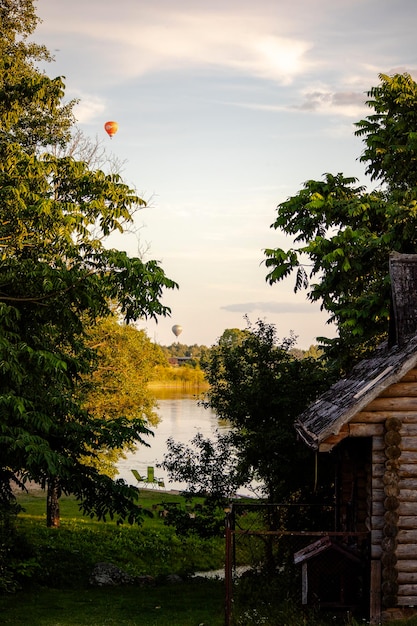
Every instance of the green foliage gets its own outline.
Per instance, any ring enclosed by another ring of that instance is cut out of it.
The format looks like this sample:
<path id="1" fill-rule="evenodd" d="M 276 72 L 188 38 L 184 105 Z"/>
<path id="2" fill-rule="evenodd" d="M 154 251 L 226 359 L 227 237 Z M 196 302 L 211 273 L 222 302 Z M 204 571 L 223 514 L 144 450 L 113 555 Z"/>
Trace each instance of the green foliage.
<path id="1" fill-rule="evenodd" d="M 116 419 L 120 416 L 130 419 L 140 419 L 148 427 L 158 424 L 159 417 L 155 411 L 156 401 L 148 387 L 148 382 L 153 378 L 155 366 L 165 360 L 160 347 L 151 342 L 144 331 L 125 324 L 119 324 L 114 316 L 100 321 L 89 330 L 88 344 L 96 353 L 96 369 L 82 377 L 80 388 L 80 395 L 84 409 L 97 418 Z M 117 474 L 116 463 L 124 453 L 123 448 L 102 449 L 98 457 L 85 457 L 84 461 L 112 478 Z M 125 446 L 125 452 L 131 447 Z M 142 438 L 142 443 L 147 442 Z"/>
<path id="2" fill-rule="evenodd" d="M 366 173 L 370 175 L 372 180 L 378 180 L 388 184 L 391 189 L 405 190 L 417 186 L 417 173 L 416 169 L 417 155 L 417 113 L 416 109 L 417 93 L 417 85 L 408 73 L 391 75 L 379 74 L 380 84 L 369 91 L 367 105 L 375 111 L 365 119 L 357 123 L 356 135 L 364 138 L 366 148 L 359 159 L 367 164 Z"/>
<path id="3" fill-rule="evenodd" d="M 219 418 L 228 420 L 233 428 L 233 447 L 229 451 L 230 456 L 235 456 L 239 475 L 244 484 L 254 477 L 263 483 L 270 501 L 277 502 L 304 488 L 310 493 L 314 482 L 313 459 L 309 452 L 297 442 L 293 421 L 309 401 L 313 400 L 328 383 L 320 361 L 313 359 L 296 359 L 290 353 L 295 341 L 294 336 L 279 342 L 275 327 L 258 320 L 255 326 L 249 325 L 248 331 L 242 331 L 237 341 L 224 341 L 220 338 L 218 344 L 212 348 L 204 368 L 210 384 L 206 404 L 215 410 Z"/>
<path id="4" fill-rule="evenodd" d="M 18 534 L 30 548 L 37 569 L 32 579 L 26 579 L 26 585 L 33 584 L 57 588 L 87 588 L 89 576 L 95 563 L 104 561 L 114 563 L 133 576 L 150 575 L 157 578 L 172 573 L 186 575 L 197 571 L 221 568 L 224 560 L 224 550 L 223 539 L 208 537 L 204 539 L 195 535 L 179 538 L 173 528 L 165 526 L 165 518 L 159 514 L 166 509 L 166 499 L 180 510 L 186 510 L 184 499 L 178 496 L 149 492 L 141 492 L 138 503 L 147 513 L 142 526 L 118 525 L 113 522 L 104 523 L 82 517 L 75 499 L 71 497 L 62 497 L 62 520 L 59 532 L 44 526 L 44 515 L 39 516 L 40 506 L 46 497 L 44 493 L 18 497 L 25 510 L 18 518 Z M 191 503 L 193 507 L 199 500 L 193 499 Z"/>
<path id="5" fill-rule="evenodd" d="M 56 156 L 56 144 L 65 145 L 72 123 L 71 106 L 61 105 L 64 92 L 62 79 L 51 79 L 37 69 L 36 63 L 50 58 L 45 48 L 26 42 L 37 22 L 31 0 L 3 4 L 1 10 L 0 48 L 3 54 L 0 63 L 0 426 L 0 454 L 2 466 L 18 476 L 54 486 L 55 499 L 62 492 L 76 494 L 86 514 L 139 521 L 143 515 L 136 504 L 137 490 L 100 474 L 86 459 L 97 459 L 103 449 L 119 449 L 139 441 L 148 432 L 142 415 L 129 419 L 124 415 L 97 416 L 83 406 L 78 393 L 79 380 L 90 375 L 97 365 L 97 354 L 88 341 L 87 334 L 98 320 L 111 315 L 115 309 L 126 323 L 142 318 L 156 318 L 169 313 L 169 308 L 161 302 L 164 290 L 178 287 L 169 279 L 156 261 L 129 257 L 126 252 L 106 247 L 106 239 L 114 232 L 122 232 L 133 219 L 134 211 L 146 203 L 115 174 L 106 174 L 70 157 Z"/>
<path id="6" fill-rule="evenodd" d="M 417 84 L 406 74 L 389 77 L 381 74 L 381 84 L 368 92 L 371 97 L 367 104 L 376 112 L 357 124 L 357 135 L 363 137 L 366 147 L 361 160 L 367 163 L 367 172 L 371 177 L 385 183 L 385 187 L 370 192 L 357 184 L 356 179 L 327 173 L 322 181 L 308 180 L 300 192 L 278 206 L 276 219 L 272 226 L 293 238 L 294 245 L 286 250 L 281 248 L 265 250 L 268 282 L 273 284 L 293 274 L 295 278 L 295 290 L 308 289 L 308 299 L 319 304 L 329 314 L 328 321 L 336 324 L 340 336 L 334 341 L 320 339 L 329 357 L 345 356 L 339 365 L 346 369 L 373 347 L 387 334 L 390 309 L 390 292 L 388 262 L 390 252 L 413 253 L 417 252 L 417 181 L 415 171 L 417 144 L 415 137 Z"/>

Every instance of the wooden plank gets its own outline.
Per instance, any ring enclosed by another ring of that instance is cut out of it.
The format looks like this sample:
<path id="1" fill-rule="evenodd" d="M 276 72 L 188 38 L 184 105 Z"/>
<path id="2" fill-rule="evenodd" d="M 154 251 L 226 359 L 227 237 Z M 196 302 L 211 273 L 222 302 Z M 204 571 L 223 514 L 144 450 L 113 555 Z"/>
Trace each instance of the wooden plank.
<path id="1" fill-rule="evenodd" d="M 380 545 L 374 544 L 376 545 L 371 545 L 371 558 L 374 559 L 380 559 L 382 555 L 382 550 Z"/>
<path id="2" fill-rule="evenodd" d="M 370 624 L 379 624 L 381 620 L 381 562 L 378 560 L 371 560 L 370 575 Z"/>

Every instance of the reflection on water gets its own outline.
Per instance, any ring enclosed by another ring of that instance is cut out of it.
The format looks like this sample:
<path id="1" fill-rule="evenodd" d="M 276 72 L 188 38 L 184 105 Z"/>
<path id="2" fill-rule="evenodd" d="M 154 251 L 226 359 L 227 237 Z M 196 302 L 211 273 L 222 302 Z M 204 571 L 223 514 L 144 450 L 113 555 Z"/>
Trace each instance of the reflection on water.
<path id="1" fill-rule="evenodd" d="M 228 427 L 224 421 L 219 421 L 215 412 L 210 409 L 206 409 L 198 404 L 198 396 L 170 390 L 165 390 L 165 394 L 158 394 L 158 405 L 157 412 L 160 418 L 158 425 L 150 429 L 154 432 L 154 436 L 144 438 L 150 447 L 139 445 L 136 451 L 128 454 L 126 459 L 121 460 L 118 464 L 119 473 L 118 478 L 123 478 L 129 483 L 135 484 L 135 480 L 131 472 L 132 469 L 137 469 L 141 475 L 146 475 L 146 469 L 149 464 L 155 466 L 163 460 L 164 455 L 167 451 L 166 441 L 171 436 L 176 442 L 187 443 L 200 431 L 205 437 L 214 436 L 215 430 L 227 431 Z M 164 479 L 166 489 L 185 489 L 185 484 L 176 482 L 169 482 L 166 472 L 158 468 L 155 471 L 156 477 Z"/>

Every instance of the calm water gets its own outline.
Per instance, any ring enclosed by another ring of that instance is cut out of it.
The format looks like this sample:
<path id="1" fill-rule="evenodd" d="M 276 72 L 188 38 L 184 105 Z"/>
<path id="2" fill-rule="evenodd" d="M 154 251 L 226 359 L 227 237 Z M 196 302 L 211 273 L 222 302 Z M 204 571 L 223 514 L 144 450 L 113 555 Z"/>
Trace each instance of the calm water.
<path id="1" fill-rule="evenodd" d="M 162 462 L 164 455 L 167 451 L 166 441 L 171 436 L 176 442 L 187 443 L 200 431 L 206 437 L 214 436 L 215 430 L 227 430 L 227 426 L 224 422 L 220 422 L 217 416 L 212 410 L 204 408 L 198 405 L 198 400 L 196 396 L 189 394 L 171 392 L 168 397 L 158 399 L 158 407 L 157 412 L 160 418 L 159 424 L 151 429 L 155 436 L 144 439 L 150 444 L 149 448 L 142 445 L 138 446 L 137 451 L 128 455 L 126 459 L 120 461 L 118 465 L 119 473 L 118 478 L 124 478 L 128 483 L 137 484 L 130 470 L 137 469 L 141 475 L 146 475 L 148 465 L 155 466 L 155 476 L 164 480 L 166 489 L 185 489 L 185 483 L 169 482 L 166 472 L 156 467 L 157 463 Z"/>

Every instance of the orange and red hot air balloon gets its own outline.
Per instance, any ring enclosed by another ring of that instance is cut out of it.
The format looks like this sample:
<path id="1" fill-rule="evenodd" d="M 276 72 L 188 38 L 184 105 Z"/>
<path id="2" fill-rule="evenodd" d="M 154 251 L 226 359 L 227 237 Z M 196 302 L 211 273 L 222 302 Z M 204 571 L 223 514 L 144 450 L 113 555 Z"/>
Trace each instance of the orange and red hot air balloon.
<path id="1" fill-rule="evenodd" d="M 104 125 L 104 127 L 106 131 L 110 138 L 111 138 L 117 133 L 118 129 L 118 123 L 114 121 L 107 121 Z"/>

